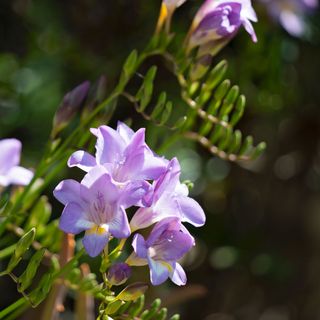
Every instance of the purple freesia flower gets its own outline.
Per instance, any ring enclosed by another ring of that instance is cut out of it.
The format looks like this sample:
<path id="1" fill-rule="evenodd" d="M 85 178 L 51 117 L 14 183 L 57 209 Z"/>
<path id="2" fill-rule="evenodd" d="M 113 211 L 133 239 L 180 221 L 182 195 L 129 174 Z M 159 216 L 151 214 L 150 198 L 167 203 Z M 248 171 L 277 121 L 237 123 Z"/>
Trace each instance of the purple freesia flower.
<path id="1" fill-rule="evenodd" d="M 131 220 L 130 224 L 132 231 L 150 226 L 154 223 L 168 217 L 177 217 L 183 222 L 188 222 L 198 227 L 204 225 L 205 221 L 205 215 L 200 205 L 193 199 L 188 196 L 188 189 L 186 185 L 180 183 L 179 179 L 181 171 L 178 160 L 174 157 L 169 163 L 166 171 L 158 180 L 153 183 L 152 190 L 144 197 L 144 203 L 146 203 L 147 207 L 139 208 Z"/>
<path id="2" fill-rule="evenodd" d="M 91 129 L 91 131 L 97 138 L 96 149 L 96 153 L 95 157 L 84 151 L 77 151 L 71 155 L 68 164 L 71 167 L 76 166 L 87 172 L 98 165 L 103 165 L 110 174 L 114 181 L 121 184 L 131 181 L 140 180 L 152 180 L 156 179 L 165 171 L 167 163 L 165 159 L 155 155 L 145 142 L 145 129 L 143 128 L 135 132 L 123 123 L 119 122 L 116 130 L 106 126 L 101 126 L 96 129 Z"/>
<path id="3" fill-rule="evenodd" d="M 306 33 L 308 28 L 306 20 L 306 16 L 314 10 L 318 5 L 318 0 L 260 0 L 266 7 L 269 13 L 275 20 L 279 21 L 285 30 L 292 35 L 299 37 Z"/>
<path id="4" fill-rule="evenodd" d="M 158 285 L 164 282 L 169 277 L 176 285 L 184 285 L 186 282 L 186 275 L 182 267 L 177 261 L 183 257 L 195 244 L 194 239 L 180 222 L 178 218 L 167 218 L 155 225 L 146 241 L 141 234 L 135 234 L 132 245 L 134 249 L 134 253 L 128 258 L 127 263 L 133 266 L 149 265 L 151 282 L 154 285 Z"/>
<path id="5" fill-rule="evenodd" d="M 12 138 L 13 139 L 4 139 L 0 140 L 0 185 L 5 187 L 11 184 L 20 185 L 28 185 L 34 175 L 31 171 L 20 166 L 18 166 L 20 159 L 22 145 L 20 141 Z"/>
<path id="6" fill-rule="evenodd" d="M 188 45 L 188 51 L 195 47 L 200 46 L 201 50 L 210 51 L 214 51 L 215 53 L 228 43 L 237 33 L 242 25 L 250 35 L 253 41 L 257 43 L 257 38 L 251 22 L 257 22 L 257 17 L 250 0 L 207 0 L 200 8 L 195 17 L 189 32 Z"/>
<path id="7" fill-rule="evenodd" d="M 94 257 L 101 253 L 108 242 L 110 236 L 117 238 L 127 238 L 130 234 L 130 229 L 125 209 L 139 202 L 149 189 L 149 183 L 142 181 L 134 182 L 126 185 L 121 188 L 114 184 L 110 175 L 103 166 L 97 166 L 86 174 L 80 184 L 74 180 L 64 180 L 54 189 L 54 195 L 59 201 L 65 205 L 60 221 L 59 227 L 65 232 L 75 234 L 85 231 L 85 235 L 83 241 L 83 245 L 90 256 Z"/>

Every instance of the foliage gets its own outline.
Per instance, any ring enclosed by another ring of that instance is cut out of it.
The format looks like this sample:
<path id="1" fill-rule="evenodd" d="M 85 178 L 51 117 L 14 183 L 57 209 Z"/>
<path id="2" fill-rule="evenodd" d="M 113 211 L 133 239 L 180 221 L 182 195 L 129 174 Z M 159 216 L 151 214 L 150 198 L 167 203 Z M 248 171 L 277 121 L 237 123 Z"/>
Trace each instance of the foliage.
<path id="1" fill-rule="evenodd" d="M 207 66 L 196 78 L 193 73 L 198 63 L 196 56 L 187 54 L 185 50 L 178 49 L 174 35 L 164 30 L 157 30 L 143 52 L 132 51 L 124 63 L 117 83 L 112 91 L 106 94 L 100 90 L 104 82 L 100 79 L 96 87 L 92 86 L 90 90 L 86 84 L 86 92 L 77 100 L 70 98 L 79 93 L 79 87 L 67 94 L 54 118 L 50 139 L 36 168 L 32 181 L 23 189 L 16 188 L 3 190 L 0 211 L 1 215 L 0 236 L 4 237 L 10 232 L 18 238 L 17 243 L 1 247 L 0 258 L 9 260 L 5 269 L 1 271 L 0 276 L 9 276 L 15 283 L 22 298 L 0 312 L 0 319 L 14 319 L 29 306 L 36 307 L 46 299 L 44 315 L 52 309 L 52 302 L 57 303 L 61 297 L 60 288 L 65 288 L 94 297 L 100 302 L 98 319 L 107 319 L 109 315 L 116 319 L 167 319 L 167 308 L 160 308 L 160 300 L 156 299 L 148 309 L 144 308 L 144 293 L 148 287 L 144 284 L 138 283 L 129 285 L 117 294 L 107 281 L 105 274 L 106 270 L 123 252 L 123 243 L 119 242 L 114 249 L 103 257 L 100 268 L 102 280 L 91 272 L 83 272 L 84 265 L 81 259 L 84 253 L 82 248 L 73 255 L 73 239 L 61 233 L 58 228 L 58 220 L 53 216 L 51 206 L 45 194 L 45 189 L 56 182 L 56 177 L 65 165 L 71 153 L 76 149 L 93 145 L 88 128 L 111 121 L 117 109 L 120 99 L 126 98 L 133 106 L 136 112 L 148 122 L 171 132 L 163 140 L 159 150 L 164 150 L 179 139 L 189 139 L 200 144 L 212 154 L 224 160 L 238 162 L 256 160 L 266 148 L 265 142 L 255 145 L 251 136 L 245 136 L 236 126 L 244 114 L 246 100 L 236 85 L 231 86 L 231 81 L 225 78 L 228 66 L 225 60 L 214 66 Z M 176 113 L 177 106 L 170 101 L 168 93 L 164 91 L 155 97 L 157 67 L 153 65 L 141 76 L 142 65 L 154 57 L 160 57 L 171 73 L 176 77 L 183 105 Z M 142 77 L 141 86 L 133 93 L 129 92 L 128 85 L 138 74 Z M 24 262 L 24 271 L 19 274 L 15 271 Z M 45 266 L 45 272 L 40 272 L 40 266 Z M 175 314 L 170 320 L 179 319 Z"/>

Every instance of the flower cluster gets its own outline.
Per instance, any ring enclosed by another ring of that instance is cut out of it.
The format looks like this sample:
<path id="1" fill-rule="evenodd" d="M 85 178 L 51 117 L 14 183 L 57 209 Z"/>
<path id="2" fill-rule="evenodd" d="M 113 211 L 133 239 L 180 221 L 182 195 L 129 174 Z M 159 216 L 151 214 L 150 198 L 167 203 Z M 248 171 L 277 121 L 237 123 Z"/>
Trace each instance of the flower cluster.
<path id="1" fill-rule="evenodd" d="M 21 142 L 16 139 L 12 138 L 10 139 L 4 139 L 0 140 L 0 186 L 6 187 L 11 184 L 20 185 L 28 185 L 34 174 L 29 170 L 19 166 L 22 146 Z"/>
<path id="2" fill-rule="evenodd" d="M 182 223 L 187 222 L 197 226 L 202 226 L 205 222 L 205 215 L 199 204 L 188 196 L 188 188 L 180 182 L 180 166 L 177 159 L 168 160 L 155 154 L 145 143 L 145 129 L 141 129 L 135 132 L 123 123 L 119 123 L 116 130 L 106 126 L 101 126 L 96 129 L 91 129 L 92 134 L 96 136 L 96 152 L 95 156 L 81 150 L 72 154 L 68 162 L 69 167 L 77 167 L 87 172 L 80 183 L 74 180 L 63 180 L 54 190 L 55 197 L 65 206 L 60 221 L 60 228 L 67 233 L 77 234 L 85 231 L 83 245 L 90 256 L 94 257 L 99 255 L 106 247 L 110 238 L 126 239 L 135 231 L 155 224 L 147 240 L 140 234 L 135 234 L 132 243 L 134 251 L 127 260 L 127 264 L 119 264 L 111 272 L 109 276 L 111 281 L 121 283 L 129 274 L 128 265 L 134 266 L 149 265 L 151 281 L 154 285 L 158 285 L 170 277 L 175 284 L 182 285 L 186 283 L 186 276 L 178 261 L 194 244 L 194 240 Z M 129 223 L 126 210 L 131 207 L 136 207 L 137 211 Z"/>

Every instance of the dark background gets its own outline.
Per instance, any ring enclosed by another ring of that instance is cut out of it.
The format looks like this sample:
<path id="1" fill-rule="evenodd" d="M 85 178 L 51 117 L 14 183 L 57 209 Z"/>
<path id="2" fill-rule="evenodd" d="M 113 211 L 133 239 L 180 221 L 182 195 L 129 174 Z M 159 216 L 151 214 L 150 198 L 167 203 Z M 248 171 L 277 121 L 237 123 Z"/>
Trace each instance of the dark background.
<path id="1" fill-rule="evenodd" d="M 320 319 L 320 88 L 319 83 L 320 61 L 320 14 L 310 15 L 311 34 L 303 39 L 293 38 L 267 16 L 265 8 L 258 4 L 256 8 L 261 21 L 256 26 L 259 43 L 254 45 L 244 30 L 214 60 L 227 59 L 230 66 L 228 75 L 234 84 L 238 84 L 249 100 L 245 116 L 239 127 L 247 134 L 252 134 L 257 141 L 266 141 L 269 147 L 261 160 L 249 165 L 231 164 L 212 157 L 201 147 L 182 141 L 166 152 L 166 156 L 178 156 L 183 166 L 183 179 L 194 180 L 193 194 L 206 210 L 207 224 L 201 229 L 190 229 L 197 236 L 198 246 L 184 261 L 189 280 L 186 288 L 178 288 L 167 284 L 151 290 L 150 296 L 160 296 L 171 312 L 181 312 L 182 319 L 231 320 L 236 319 L 255 320 Z M 139 0 L 80 0 L 76 1 L 36 0 L 0 0 L 0 137 L 17 137 L 23 141 L 23 165 L 35 166 L 49 137 L 53 115 L 65 92 L 87 79 L 94 82 L 102 73 L 106 75 L 109 90 L 113 87 L 124 59 L 133 48 L 142 50 L 153 32 L 161 1 Z M 174 29 L 178 37 L 183 37 L 201 1 L 190 0 L 175 14 Z M 181 103 L 174 78 L 165 71 L 160 71 L 157 80 L 159 88 L 168 88 L 172 100 L 177 104 Z M 123 110 L 114 121 L 133 116 L 135 128 L 148 125 L 133 110 L 131 106 L 124 103 Z M 13 284 L 1 282 L 0 306 L 15 298 L 15 289 Z M 148 126 L 149 138 L 160 133 Z M 65 318 L 71 318 L 70 309 Z"/>

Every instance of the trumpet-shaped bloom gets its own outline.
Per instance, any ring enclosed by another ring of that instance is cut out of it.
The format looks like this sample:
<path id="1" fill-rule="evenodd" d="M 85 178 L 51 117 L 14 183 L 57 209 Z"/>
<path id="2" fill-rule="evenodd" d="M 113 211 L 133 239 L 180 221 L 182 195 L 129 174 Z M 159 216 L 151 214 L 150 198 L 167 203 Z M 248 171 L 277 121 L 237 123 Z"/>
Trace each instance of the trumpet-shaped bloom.
<path id="1" fill-rule="evenodd" d="M 211 47 L 219 46 L 220 48 L 226 44 L 237 33 L 242 25 L 250 35 L 253 41 L 256 42 L 257 38 L 254 30 L 251 21 L 255 22 L 257 21 L 257 17 L 250 0 L 207 0 L 199 10 L 195 17 L 189 33 L 189 41 L 188 45 L 189 49 L 198 46 L 204 46 L 208 45 Z"/>
<path id="2" fill-rule="evenodd" d="M 2 139 L 0 142 L 0 185 L 5 187 L 11 184 L 22 185 L 28 185 L 34 174 L 29 170 L 22 167 L 18 165 L 20 161 L 21 150 L 22 146 L 20 141 L 16 139 Z"/>
<path id="3" fill-rule="evenodd" d="M 85 235 L 83 239 L 83 245 L 90 256 L 94 257 L 100 254 L 109 241 L 110 236 L 117 238 L 127 238 L 130 234 L 130 229 L 125 209 L 139 202 L 148 190 L 149 186 L 147 182 L 139 182 L 127 184 L 121 188 L 114 184 L 109 173 L 101 166 L 97 166 L 86 174 L 80 184 L 74 180 L 64 180 L 54 189 L 54 195 L 59 201 L 65 205 L 60 221 L 59 227 L 65 232 L 75 234 L 85 231 Z"/>
<path id="4" fill-rule="evenodd" d="M 166 169 L 167 161 L 163 158 L 156 156 L 147 145 L 145 142 L 145 129 L 143 128 L 135 132 L 123 123 L 119 122 L 116 130 L 106 126 L 101 126 L 96 129 L 91 129 L 91 131 L 97 138 L 96 149 L 96 153 L 95 157 L 84 151 L 78 151 L 72 154 L 68 162 L 69 167 L 76 166 L 87 172 L 98 165 L 103 165 L 110 174 L 113 180 L 121 184 L 128 181 L 143 180 L 153 180 L 158 178 Z"/>
<path id="5" fill-rule="evenodd" d="M 152 285 L 158 285 L 166 281 L 168 277 L 177 285 L 184 285 L 186 282 L 186 275 L 182 267 L 177 261 L 183 257 L 192 247 L 195 244 L 194 239 L 180 222 L 178 218 L 167 218 L 155 225 L 146 241 L 141 234 L 135 234 L 132 244 L 134 251 L 127 261 L 128 264 L 134 266 L 149 265 L 150 271 L 150 277 Z"/>
<path id="6" fill-rule="evenodd" d="M 135 230 L 148 227 L 154 223 L 168 217 L 177 217 L 183 222 L 188 222 L 198 227 L 204 225 L 205 221 L 205 215 L 200 205 L 193 199 L 188 196 L 188 189 L 186 185 L 180 183 L 179 179 L 180 175 L 180 166 L 178 161 L 175 157 L 168 165 L 167 170 L 158 180 L 153 183 L 152 190 L 145 196 L 144 201 L 146 203 L 146 207 L 137 210 L 130 223 L 132 230 Z"/>

